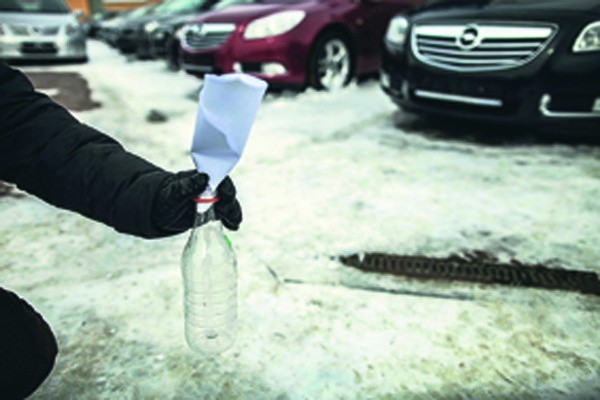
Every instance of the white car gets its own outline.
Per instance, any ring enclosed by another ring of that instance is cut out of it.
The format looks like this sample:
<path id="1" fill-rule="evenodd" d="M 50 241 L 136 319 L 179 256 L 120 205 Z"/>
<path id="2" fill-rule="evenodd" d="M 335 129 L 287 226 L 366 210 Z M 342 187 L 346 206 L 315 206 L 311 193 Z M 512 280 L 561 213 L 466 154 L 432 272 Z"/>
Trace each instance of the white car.
<path id="1" fill-rule="evenodd" d="M 0 59 L 9 61 L 18 60 L 66 60 L 80 62 L 84 62 L 88 60 L 86 48 L 86 35 L 75 14 L 67 6 L 63 0 L 0 0 Z"/>

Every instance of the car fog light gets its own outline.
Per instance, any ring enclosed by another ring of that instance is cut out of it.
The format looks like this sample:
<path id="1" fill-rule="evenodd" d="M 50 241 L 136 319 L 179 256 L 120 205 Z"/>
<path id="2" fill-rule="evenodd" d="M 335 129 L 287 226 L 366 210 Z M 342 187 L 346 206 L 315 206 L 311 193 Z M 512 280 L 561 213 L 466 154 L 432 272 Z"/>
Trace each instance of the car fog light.
<path id="1" fill-rule="evenodd" d="M 285 74 L 287 71 L 285 67 L 282 64 L 278 63 L 265 63 L 261 66 L 261 70 L 263 74 L 272 76 Z"/>
<path id="2" fill-rule="evenodd" d="M 592 111 L 596 113 L 600 113 L 600 97 L 598 97 L 597 99 L 596 97 L 594 104 L 592 108 Z"/>
<path id="3" fill-rule="evenodd" d="M 404 98 L 409 99 L 410 93 L 410 89 L 407 81 L 405 79 L 402 83 L 401 88 L 401 92 Z"/>
<path id="4" fill-rule="evenodd" d="M 151 33 L 157 29 L 161 25 L 156 21 L 150 21 L 144 25 L 144 31 L 147 33 Z"/>
<path id="5" fill-rule="evenodd" d="M 71 36 L 76 34 L 79 33 L 79 25 L 77 24 L 69 24 L 65 26 L 65 31 L 68 36 Z"/>
<path id="6" fill-rule="evenodd" d="M 380 72 L 380 83 L 382 87 L 389 88 L 390 86 L 390 77 L 388 73 L 381 71 Z"/>
<path id="7" fill-rule="evenodd" d="M 184 37 L 189 29 L 189 27 L 185 25 L 184 26 L 180 28 L 175 32 L 175 36 L 178 40 L 183 41 Z"/>

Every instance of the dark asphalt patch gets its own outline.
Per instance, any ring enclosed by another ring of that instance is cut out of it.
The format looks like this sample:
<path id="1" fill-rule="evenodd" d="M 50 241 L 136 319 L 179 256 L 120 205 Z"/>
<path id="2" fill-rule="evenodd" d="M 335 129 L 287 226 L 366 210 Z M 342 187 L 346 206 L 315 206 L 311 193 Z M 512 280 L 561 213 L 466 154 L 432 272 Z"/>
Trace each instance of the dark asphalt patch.
<path id="1" fill-rule="evenodd" d="M 86 80 L 80 74 L 76 73 L 48 72 L 25 72 L 28 77 L 31 81 L 36 89 L 46 93 L 55 101 L 71 111 L 81 111 L 90 110 L 102 106 L 99 102 L 94 101 L 91 97 L 92 93 Z"/>

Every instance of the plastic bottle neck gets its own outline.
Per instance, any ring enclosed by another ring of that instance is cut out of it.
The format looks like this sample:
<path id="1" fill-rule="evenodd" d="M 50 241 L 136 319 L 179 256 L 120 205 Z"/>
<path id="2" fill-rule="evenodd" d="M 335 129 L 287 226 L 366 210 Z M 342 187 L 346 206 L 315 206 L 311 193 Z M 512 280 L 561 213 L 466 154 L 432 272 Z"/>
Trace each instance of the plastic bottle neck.
<path id="1" fill-rule="evenodd" d="M 216 215 L 214 209 L 214 208 L 211 204 L 210 208 L 206 209 L 203 207 L 197 207 L 196 214 L 196 222 L 195 226 L 200 226 L 212 221 L 216 221 L 217 220 Z"/>
<path id="2" fill-rule="evenodd" d="M 214 191 L 208 187 L 201 195 L 194 199 L 196 206 L 196 215 L 194 227 L 198 227 L 212 221 L 216 221 L 217 220 L 214 209 L 214 205 L 219 199 Z"/>
<path id="3" fill-rule="evenodd" d="M 219 199 L 214 191 L 208 186 L 205 191 L 199 196 L 194 199 L 195 203 L 196 203 L 197 213 L 203 213 L 207 211 L 211 208 L 213 204 L 217 202 Z"/>

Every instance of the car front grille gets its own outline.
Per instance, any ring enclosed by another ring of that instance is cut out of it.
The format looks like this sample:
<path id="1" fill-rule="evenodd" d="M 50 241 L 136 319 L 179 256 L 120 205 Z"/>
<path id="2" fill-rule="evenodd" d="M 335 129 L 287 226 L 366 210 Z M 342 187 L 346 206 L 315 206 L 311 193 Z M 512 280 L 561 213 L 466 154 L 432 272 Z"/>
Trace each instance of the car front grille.
<path id="1" fill-rule="evenodd" d="M 8 27 L 12 33 L 18 36 L 50 36 L 57 35 L 59 31 L 60 27 L 58 26 L 41 26 L 19 25 L 12 25 Z"/>
<path id="2" fill-rule="evenodd" d="M 221 46 L 229 37 L 235 28 L 235 26 L 231 24 L 210 24 L 197 24 L 188 26 L 185 30 L 183 36 L 183 45 L 188 48 L 194 50 L 200 50 L 214 48 Z"/>
<path id="3" fill-rule="evenodd" d="M 193 32 L 187 31 L 185 38 L 185 42 L 190 48 L 197 49 L 206 49 L 211 48 L 218 47 L 224 43 L 227 39 L 231 33 L 215 33 L 203 35 L 199 35 Z"/>
<path id="4" fill-rule="evenodd" d="M 557 30 L 556 26 L 548 25 L 525 25 L 477 24 L 450 24 L 446 25 L 416 25 L 413 29 L 411 37 L 411 48 L 415 57 L 423 63 L 443 69 L 464 72 L 472 72 L 509 69 L 518 67 L 528 63 L 537 57 L 549 43 Z"/>

